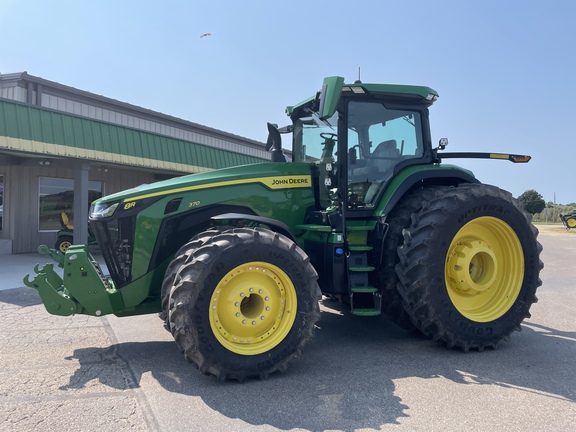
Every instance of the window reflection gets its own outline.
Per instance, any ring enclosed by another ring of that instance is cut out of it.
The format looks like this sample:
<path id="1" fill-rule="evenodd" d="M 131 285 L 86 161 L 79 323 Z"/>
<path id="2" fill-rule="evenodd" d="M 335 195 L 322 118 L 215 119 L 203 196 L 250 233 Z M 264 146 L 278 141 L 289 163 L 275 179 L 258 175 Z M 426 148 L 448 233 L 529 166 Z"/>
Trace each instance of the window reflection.
<path id="1" fill-rule="evenodd" d="M 39 228 L 41 231 L 48 230 L 59 230 L 61 227 L 61 213 L 65 212 L 72 226 L 73 224 L 74 181 L 67 179 L 40 177 L 39 190 Z M 102 197 L 102 182 L 89 181 L 89 203 L 101 197 Z"/>

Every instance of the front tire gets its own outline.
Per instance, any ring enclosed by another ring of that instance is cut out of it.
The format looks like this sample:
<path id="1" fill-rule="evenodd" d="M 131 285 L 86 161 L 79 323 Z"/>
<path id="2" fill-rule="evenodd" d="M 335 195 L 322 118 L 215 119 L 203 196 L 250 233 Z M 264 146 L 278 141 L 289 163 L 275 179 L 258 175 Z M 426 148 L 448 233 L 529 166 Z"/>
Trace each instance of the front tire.
<path id="1" fill-rule="evenodd" d="M 195 247 L 180 269 L 170 292 L 168 320 L 172 334 L 188 361 L 196 365 L 203 373 L 216 376 L 219 380 L 232 379 L 240 381 L 252 377 L 266 378 L 272 372 L 285 370 L 290 362 L 299 356 L 305 343 L 311 338 L 315 322 L 319 319 L 319 301 L 321 296 L 316 273 L 305 253 L 291 240 L 277 233 L 263 229 L 239 228 L 215 235 L 199 247 Z"/>
<path id="2" fill-rule="evenodd" d="M 405 308 L 421 332 L 450 347 L 459 347 L 466 351 L 472 348 L 482 350 L 487 347 L 494 347 L 520 327 L 521 322 L 530 315 L 529 308 L 536 300 L 535 291 L 541 284 L 539 273 L 543 265 L 539 258 L 542 248 L 537 239 L 538 230 L 530 223 L 530 216 L 521 209 L 520 205 L 509 193 L 492 186 L 477 184 L 470 184 L 438 190 L 427 206 L 413 215 L 410 227 L 405 231 L 403 245 L 398 248 L 400 263 L 395 267 L 399 278 L 398 290 L 403 297 Z"/>
<path id="3" fill-rule="evenodd" d="M 208 241 L 214 236 L 232 228 L 229 226 L 222 226 L 220 227 L 213 227 L 196 235 L 187 243 L 182 246 L 176 253 L 173 259 L 169 264 L 166 270 L 161 289 L 161 299 L 162 311 L 159 315 L 162 320 L 165 321 L 166 328 L 169 330 L 168 316 L 170 292 L 174 284 L 179 271 L 182 266 L 189 258 L 194 251 Z"/>

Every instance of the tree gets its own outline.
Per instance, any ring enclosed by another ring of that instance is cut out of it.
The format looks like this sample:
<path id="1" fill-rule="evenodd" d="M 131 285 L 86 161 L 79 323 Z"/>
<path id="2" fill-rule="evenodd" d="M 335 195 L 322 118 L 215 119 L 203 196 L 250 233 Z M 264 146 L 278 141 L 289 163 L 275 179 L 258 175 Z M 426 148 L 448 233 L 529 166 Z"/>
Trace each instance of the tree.
<path id="1" fill-rule="evenodd" d="M 517 198 L 523 205 L 526 211 L 532 214 L 539 213 L 545 208 L 546 204 L 541 194 L 540 194 L 535 190 L 531 189 L 526 191 Z"/>

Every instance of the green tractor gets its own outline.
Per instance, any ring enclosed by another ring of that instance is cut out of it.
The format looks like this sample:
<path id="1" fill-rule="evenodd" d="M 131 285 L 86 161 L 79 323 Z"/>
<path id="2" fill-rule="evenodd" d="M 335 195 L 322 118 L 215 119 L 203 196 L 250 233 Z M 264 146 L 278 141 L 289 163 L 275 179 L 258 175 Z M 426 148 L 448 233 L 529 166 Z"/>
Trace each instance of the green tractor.
<path id="1" fill-rule="evenodd" d="M 384 313 L 399 327 L 417 330 L 448 347 L 482 350 L 506 340 L 530 314 L 542 267 L 537 232 L 529 216 L 508 192 L 479 182 L 470 171 L 441 162 L 449 158 L 487 158 L 528 163 L 530 156 L 495 153 L 446 153 L 447 139 L 432 146 L 428 110 L 439 95 L 428 87 L 361 83 L 345 84 L 342 77 L 328 77 L 314 96 L 286 109 L 292 124 L 281 128 L 268 123 L 270 162 L 194 174 L 139 187 L 96 200 L 90 209 L 90 225 L 100 247 L 110 276 L 105 276 L 85 245 L 72 245 L 64 254 L 41 245 L 40 251 L 52 257 L 64 270 L 62 279 L 48 263 L 32 279 L 24 278 L 26 285 L 37 289 L 48 312 L 59 315 L 83 314 L 127 316 L 159 312 L 187 360 L 203 372 L 224 379 L 264 378 L 276 371 L 285 371 L 289 363 L 300 355 L 320 316 L 319 301 L 324 296 L 347 304 L 352 314 L 367 317 Z M 292 134 L 292 154 L 283 154 L 281 134 Z"/>

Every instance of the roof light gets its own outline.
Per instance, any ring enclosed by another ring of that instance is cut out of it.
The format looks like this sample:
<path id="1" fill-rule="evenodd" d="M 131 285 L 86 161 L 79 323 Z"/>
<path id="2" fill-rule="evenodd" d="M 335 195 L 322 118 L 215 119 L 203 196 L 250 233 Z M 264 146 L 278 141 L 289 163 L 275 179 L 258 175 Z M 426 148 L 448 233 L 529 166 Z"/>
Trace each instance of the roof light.
<path id="1" fill-rule="evenodd" d="M 438 95 L 431 93 L 430 93 L 426 96 L 426 100 L 428 100 L 434 102 L 438 99 Z"/>
<path id="2" fill-rule="evenodd" d="M 356 94 L 364 94 L 365 92 L 364 88 L 360 87 L 345 86 L 342 90 L 345 92 L 350 92 L 350 91 Z"/>

